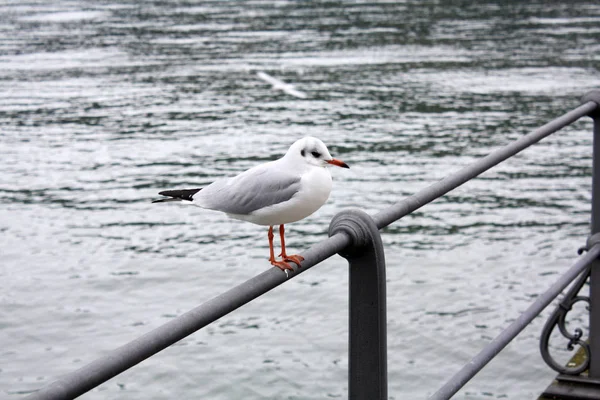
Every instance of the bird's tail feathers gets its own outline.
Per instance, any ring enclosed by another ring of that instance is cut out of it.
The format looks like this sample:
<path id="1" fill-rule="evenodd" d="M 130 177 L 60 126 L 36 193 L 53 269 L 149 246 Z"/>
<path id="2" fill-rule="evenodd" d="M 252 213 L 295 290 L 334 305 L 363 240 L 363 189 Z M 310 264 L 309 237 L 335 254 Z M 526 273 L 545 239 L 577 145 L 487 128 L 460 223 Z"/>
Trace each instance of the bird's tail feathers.
<path id="1" fill-rule="evenodd" d="M 171 190 L 159 192 L 159 195 L 166 196 L 170 198 L 165 198 L 152 201 L 152 203 L 168 202 L 177 201 L 193 201 L 193 195 L 200 191 L 202 189 L 200 188 L 195 189 Z"/>

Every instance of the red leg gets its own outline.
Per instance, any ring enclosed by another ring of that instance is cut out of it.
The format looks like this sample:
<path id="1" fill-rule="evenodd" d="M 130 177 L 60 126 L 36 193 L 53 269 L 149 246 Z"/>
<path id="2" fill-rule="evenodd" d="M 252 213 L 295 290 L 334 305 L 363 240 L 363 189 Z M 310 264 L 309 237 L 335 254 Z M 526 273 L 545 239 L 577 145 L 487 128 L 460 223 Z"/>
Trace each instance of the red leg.
<path id="1" fill-rule="evenodd" d="M 270 226 L 268 231 L 268 235 L 270 251 L 270 256 L 269 260 L 271 264 L 279 268 L 283 271 L 287 269 L 294 271 L 293 270 L 293 269 L 287 262 L 283 261 L 277 261 L 275 260 L 273 244 L 273 240 L 274 236 L 273 232 L 273 228 L 274 227 Z"/>
<path id="2" fill-rule="evenodd" d="M 284 235 L 285 231 L 284 229 L 284 225 L 280 225 L 279 228 L 280 240 L 282 252 L 278 255 L 281 257 L 285 257 L 286 256 L 285 245 L 285 240 Z"/>
<path id="3" fill-rule="evenodd" d="M 302 256 L 298 255 L 286 255 L 285 244 L 284 234 L 285 232 L 283 223 L 282 225 L 280 225 L 279 229 L 281 244 L 282 251 L 280 255 L 283 259 L 285 261 L 289 261 L 293 262 L 299 266 L 300 268 L 300 264 L 304 259 Z"/>

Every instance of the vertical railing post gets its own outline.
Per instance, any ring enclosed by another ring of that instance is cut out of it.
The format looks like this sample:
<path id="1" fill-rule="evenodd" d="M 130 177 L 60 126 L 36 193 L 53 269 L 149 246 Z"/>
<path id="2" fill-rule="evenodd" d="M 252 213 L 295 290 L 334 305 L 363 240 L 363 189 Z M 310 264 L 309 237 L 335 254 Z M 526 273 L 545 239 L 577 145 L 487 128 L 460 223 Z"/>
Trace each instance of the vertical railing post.
<path id="1" fill-rule="evenodd" d="M 600 379 L 600 260 L 596 259 L 592 264 L 591 268 L 590 285 L 590 329 L 589 333 L 590 351 L 589 378 Z M 582 100 L 585 103 L 591 101 L 597 102 L 598 106 L 594 112 L 589 116 L 593 118 L 594 123 L 593 128 L 593 159 L 592 182 L 591 233 L 591 236 L 600 232 L 600 90 L 596 90 L 586 94 Z"/>
<path id="2" fill-rule="evenodd" d="M 351 245 L 339 253 L 349 261 L 350 274 L 349 293 L 350 300 L 349 313 L 349 400 L 387 400 L 387 337 L 386 314 L 386 284 L 384 251 L 379 231 L 371 217 L 362 210 L 347 210 L 336 215 L 331 222 L 329 230 L 330 236 L 342 232 L 351 237 Z"/>

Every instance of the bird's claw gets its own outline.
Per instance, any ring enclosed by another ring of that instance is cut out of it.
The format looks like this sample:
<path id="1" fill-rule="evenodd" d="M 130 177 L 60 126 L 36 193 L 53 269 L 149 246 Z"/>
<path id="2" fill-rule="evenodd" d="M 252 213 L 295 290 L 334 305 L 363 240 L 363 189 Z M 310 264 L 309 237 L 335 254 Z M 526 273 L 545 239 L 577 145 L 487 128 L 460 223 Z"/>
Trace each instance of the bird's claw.
<path id="1" fill-rule="evenodd" d="M 271 264 L 279 268 L 287 273 L 287 269 L 288 270 L 294 271 L 294 267 L 290 266 L 289 262 L 292 262 L 298 265 L 298 267 L 301 267 L 301 263 L 304 259 L 305 258 L 299 255 L 284 255 L 282 261 L 271 260 Z"/>
<path id="2" fill-rule="evenodd" d="M 299 255 L 287 255 L 283 257 L 283 260 L 287 262 L 293 262 L 299 266 L 297 267 L 301 267 L 301 261 L 305 260 L 303 259 L 305 258 Z"/>
<path id="3" fill-rule="evenodd" d="M 290 266 L 287 262 L 283 261 L 271 261 L 271 263 L 272 265 L 277 267 L 283 271 L 289 270 L 294 271 L 293 267 Z"/>

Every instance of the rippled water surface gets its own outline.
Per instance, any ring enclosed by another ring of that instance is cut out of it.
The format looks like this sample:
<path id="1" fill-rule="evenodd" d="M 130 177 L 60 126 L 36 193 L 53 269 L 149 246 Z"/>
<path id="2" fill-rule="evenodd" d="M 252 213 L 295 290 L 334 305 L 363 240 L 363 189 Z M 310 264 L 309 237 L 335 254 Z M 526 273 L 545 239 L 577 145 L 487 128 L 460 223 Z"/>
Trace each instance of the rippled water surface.
<path id="1" fill-rule="evenodd" d="M 312 134 L 327 143 L 332 154 L 351 165 L 351 170 L 334 170 L 334 190 L 328 203 L 314 215 L 287 227 L 289 247 L 300 252 L 325 238 L 330 218 L 345 207 L 358 207 L 374 214 L 578 105 L 582 94 L 600 86 L 600 5 L 595 2 L 481 2 L 450 5 L 433 2 L 150 2 L 72 1 L 11 1 L 0 4 L 0 390 L 10 398 L 18 398 L 91 361 L 268 268 L 266 229 L 216 213 L 175 204 L 150 204 L 160 189 L 203 185 L 280 156 L 295 139 Z M 591 169 L 591 120 L 582 120 L 384 230 L 388 274 L 389 398 L 426 398 L 514 319 L 568 267 L 588 235 Z M 90 399 L 318 399 L 347 397 L 347 266 L 338 255 L 83 396 Z M 465 399 L 534 398 L 555 376 L 538 355 L 538 338 L 547 310 L 455 397 Z M 261 70 L 293 84 L 308 96 L 302 100 L 274 90 L 256 75 Z"/>

